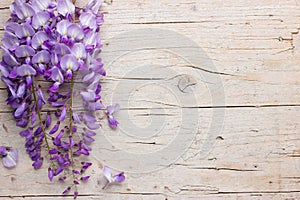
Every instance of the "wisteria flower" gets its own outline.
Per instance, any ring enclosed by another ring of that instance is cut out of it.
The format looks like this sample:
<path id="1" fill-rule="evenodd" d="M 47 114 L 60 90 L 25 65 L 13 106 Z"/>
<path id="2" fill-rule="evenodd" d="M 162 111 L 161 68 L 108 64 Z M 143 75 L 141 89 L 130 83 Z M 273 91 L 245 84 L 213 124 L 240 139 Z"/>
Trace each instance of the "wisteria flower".
<path id="1" fill-rule="evenodd" d="M 2 162 L 4 167 L 8 168 L 12 168 L 16 166 L 18 161 L 18 151 L 15 149 L 8 148 L 3 146 L 0 146 L 0 156 L 2 156 Z"/>
<path id="2" fill-rule="evenodd" d="M 107 106 L 106 111 L 106 112 L 108 119 L 109 126 L 114 129 L 117 128 L 118 122 L 115 118 L 113 114 L 119 110 L 120 108 L 119 104 L 115 104 L 111 106 Z"/>
<path id="3" fill-rule="evenodd" d="M 103 188 L 104 190 L 109 184 L 116 183 L 122 183 L 125 179 L 125 177 L 124 172 L 118 173 L 120 174 L 113 175 L 112 171 L 109 167 L 105 166 L 104 165 L 102 172 L 107 181 L 107 182 Z"/>
<path id="4" fill-rule="evenodd" d="M 18 134 L 23 137 L 27 153 L 32 161 L 33 169 L 39 169 L 45 164 L 44 160 L 49 158 L 51 163 L 48 167 L 48 177 L 51 182 L 56 176 L 58 180 L 70 183 L 62 194 L 66 194 L 72 190 L 75 198 L 78 196 L 77 185 L 88 180 L 90 176 L 83 173 L 93 164 L 89 162 L 78 162 L 82 156 L 89 156 L 97 131 L 102 125 L 96 117 L 95 111 L 103 111 L 101 92 L 101 80 L 106 74 L 100 55 L 101 51 L 101 46 L 100 28 L 103 23 L 103 14 L 99 13 L 101 2 L 97 0 L 91 0 L 82 8 L 76 7 L 73 0 L 15 0 L 10 7 L 11 13 L 10 18 L 5 25 L 1 48 L 3 53 L 0 69 L 2 73 L 1 79 L 7 87 L 7 103 L 11 108 L 17 126 L 24 129 Z M 7 167 L 12 167 L 16 165 L 18 158 L 17 150 L 1 147 L 0 154 L 3 158 L 3 164 Z M 106 110 L 110 127 L 116 128 L 118 123 L 114 117 L 114 113 L 119 109 L 118 104 L 112 106 L 108 106 Z M 107 167 L 104 171 L 109 183 L 116 182 L 124 182 L 125 176 L 121 173 L 112 177 Z M 82 104 L 80 112 L 74 109 L 74 99 L 79 94 Z M 83 87 L 79 91 L 75 91 L 77 82 L 83 83 Z M 44 113 L 46 105 L 49 112 Z M 43 150 L 46 146 L 46 157 Z"/>

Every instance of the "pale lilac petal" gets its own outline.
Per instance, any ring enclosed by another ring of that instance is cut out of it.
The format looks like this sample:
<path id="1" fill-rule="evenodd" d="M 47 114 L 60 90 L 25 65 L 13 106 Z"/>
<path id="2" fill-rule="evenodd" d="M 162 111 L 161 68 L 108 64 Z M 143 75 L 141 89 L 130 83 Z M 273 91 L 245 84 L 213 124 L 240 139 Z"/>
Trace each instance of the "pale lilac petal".
<path id="1" fill-rule="evenodd" d="M 59 121 L 62 121 L 60 122 L 64 121 L 64 120 L 66 116 L 67 110 L 65 105 L 62 110 L 61 115 L 59 119 Z"/>
<path id="2" fill-rule="evenodd" d="M 15 167 L 18 161 L 18 151 L 16 149 L 12 149 L 8 151 L 7 150 L 7 154 L 4 158 L 3 156 L 2 162 L 3 164 L 6 168 L 10 168 Z"/>
<path id="3" fill-rule="evenodd" d="M 76 111 L 72 111 L 74 112 L 72 113 L 74 122 L 78 124 L 81 124 L 81 121 Z"/>
<path id="4" fill-rule="evenodd" d="M 86 10 L 90 10 L 94 13 L 98 13 L 99 9 L 101 5 L 102 4 L 100 0 L 91 0 L 85 5 L 84 9 Z"/>
<path id="5" fill-rule="evenodd" d="M 91 143 L 95 141 L 95 139 L 93 139 L 93 138 L 88 136 L 84 136 L 83 139 L 83 141 L 87 143 Z"/>
<path id="6" fill-rule="evenodd" d="M 95 14 L 94 14 L 90 12 L 83 12 L 80 16 L 79 18 L 80 22 L 83 27 L 88 27 L 93 30 L 97 27 L 96 21 L 96 17 Z"/>
<path id="7" fill-rule="evenodd" d="M 103 174 L 106 179 L 109 183 L 111 183 L 115 180 L 113 178 L 112 171 L 109 167 L 105 166 L 104 167 L 102 171 Z"/>
<path id="8" fill-rule="evenodd" d="M 13 47 L 14 46 L 19 44 L 19 39 L 14 34 L 7 31 L 5 31 L 2 41 L 3 44 L 6 49 L 9 49 Z"/>
<path id="9" fill-rule="evenodd" d="M 47 35 L 44 31 L 40 31 L 38 32 L 33 36 L 32 41 L 32 46 L 34 49 L 38 49 L 38 48 L 43 46 L 45 41 L 49 40 L 48 36 Z"/>
<path id="10" fill-rule="evenodd" d="M 17 118 L 21 116 L 22 116 L 22 115 L 24 112 L 26 108 L 26 103 L 23 103 L 19 106 L 18 107 L 14 113 L 14 116 Z"/>
<path id="11" fill-rule="evenodd" d="M 87 127 L 92 130 L 96 130 L 100 128 L 101 126 L 98 124 L 88 122 L 87 124 L 86 122 Z"/>
<path id="12" fill-rule="evenodd" d="M 96 132 L 92 131 L 88 129 L 84 128 L 85 134 L 88 136 L 92 137 L 96 135 Z"/>
<path id="13" fill-rule="evenodd" d="M 66 45 L 61 43 L 57 44 L 55 46 L 55 53 L 61 56 L 63 56 L 71 53 L 71 52 L 70 48 Z"/>
<path id="14" fill-rule="evenodd" d="M 50 60 L 51 56 L 49 52 L 45 50 L 43 50 L 37 53 L 37 54 L 33 56 L 32 61 L 33 64 L 44 63 L 46 64 L 50 62 Z"/>
<path id="15" fill-rule="evenodd" d="M 115 104 L 111 106 L 107 106 L 107 110 L 106 108 L 107 112 L 108 113 L 106 114 L 111 115 L 115 112 L 119 111 L 120 107 L 120 105 L 119 104 Z"/>
<path id="16" fill-rule="evenodd" d="M 124 172 L 122 172 L 118 174 L 113 177 L 114 182 L 121 183 L 125 180 L 125 177 Z"/>
<path id="17" fill-rule="evenodd" d="M 35 12 L 31 5 L 27 3 L 23 3 L 18 5 L 15 3 L 13 5 L 12 3 L 12 8 L 14 12 L 18 17 L 19 19 L 23 20 L 27 18 L 29 18 L 33 16 Z"/>
<path id="18" fill-rule="evenodd" d="M 71 50 L 72 50 L 72 54 L 79 60 L 81 60 L 82 58 L 82 60 L 86 58 L 86 54 L 85 47 L 84 45 L 80 43 L 78 43 L 74 44 L 74 45 Z"/>
<path id="19" fill-rule="evenodd" d="M 100 103 L 98 102 L 88 102 L 87 107 L 86 108 L 91 111 L 95 111 L 103 109 L 104 106 Z"/>
<path id="20" fill-rule="evenodd" d="M 22 98 L 25 93 L 26 88 L 26 84 L 25 83 L 21 83 L 18 88 L 17 92 L 17 96 L 18 98 Z"/>
<path id="21" fill-rule="evenodd" d="M 75 71 L 78 69 L 79 65 L 78 61 L 75 56 L 71 55 L 73 54 L 70 54 L 63 56 L 61 59 L 60 65 L 62 69 L 66 71 L 66 70 L 70 70 Z"/>
<path id="22" fill-rule="evenodd" d="M 66 14 L 73 14 L 75 11 L 75 7 L 73 3 L 69 0 L 57 0 L 57 9 L 58 13 L 64 16 L 66 16 Z"/>
<path id="23" fill-rule="evenodd" d="M 64 80 L 63 76 L 61 72 L 57 67 L 53 67 L 51 71 L 51 78 L 52 80 L 57 82 L 59 83 L 63 83 L 64 81 Z"/>
<path id="24" fill-rule="evenodd" d="M 93 47 L 94 49 L 100 42 L 100 38 L 98 34 L 99 33 L 93 32 L 89 32 L 91 33 L 88 33 L 84 39 L 84 43 L 86 47 L 89 46 Z"/>
<path id="25" fill-rule="evenodd" d="M 48 177 L 50 181 L 52 181 L 54 176 L 54 171 L 50 168 L 48 168 Z"/>
<path id="26" fill-rule="evenodd" d="M 67 36 L 68 31 L 68 27 L 72 25 L 73 24 L 69 21 L 67 20 L 64 20 L 60 21 L 57 25 L 57 31 L 60 35 L 65 36 Z"/>
<path id="27" fill-rule="evenodd" d="M 34 49 L 31 47 L 26 45 L 22 45 L 22 46 L 17 47 L 15 53 L 15 55 L 19 58 L 29 57 L 34 55 L 35 53 Z"/>
<path id="28" fill-rule="evenodd" d="M 33 36 L 35 32 L 33 28 L 29 24 L 25 23 L 25 24 L 20 25 L 18 29 L 15 30 L 15 34 L 19 37 L 18 38 L 22 39 L 21 38 Z"/>
<path id="29" fill-rule="evenodd" d="M 7 22 L 4 29 L 6 29 L 4 30 L 12 33 L 16 33 L 15 32 L 19 27 L 21 25 L 15 22 Z"/>
<path id="30" fill-rule="evenodd" d="M 19 64 L 15 57 L 11 55 L 13 54 L 9 53 L 9 51 L 5 50 L 3 51 L 5 52 L 2 58 L 5 63 L 10 66 L 14 66 L 19 65 Z"/>
<path id="31" fill-rule="evenodd" d="M 17 74 L 20 76 L 25 76 L 36 75 L 36 71 L 32 66 L 25 64 L 17 68 Z"/>
<path id="32" fill-rule="evenodd" d="M 32 7 L 36 10 L 46 10 L 51 3 L 54 3 L 50 0 L 33 0 L 32 3 Z"/>
<path id="33" fill-rule="evenodd" d="M 50 18 L 50 16 L 48 12 L 39 12 L 35 14 L 32 19 L 32 25 L 35 29 L 39 29 L 40 27 L 44 27 L 48 22 Z"/>
<path id="34" fill-rule="evenodd" d="M 69 26 L 67 31 L 67 35 L 74 40 L 78 40 L 76 41 L 83 39 L 84 35 L 83 31 L 79 25 L 77 24 L 73 24 Z"/>
<path id="35" fill-rule="evenodd" d="M 91 101 L 95 101 L 96 96 L 94 92 L 86 92 L 82 91 L 81 93 L 80 91 L 81 97 L 82 95 L 83 100 L 88 102 Z"/>
<path id="36" fill-rule="evenodd" d="M 82 116 L 85 122 L 93 122 L 93 123 L 97 121 L 95 116 L 88 114 L 83 114 Z"/>

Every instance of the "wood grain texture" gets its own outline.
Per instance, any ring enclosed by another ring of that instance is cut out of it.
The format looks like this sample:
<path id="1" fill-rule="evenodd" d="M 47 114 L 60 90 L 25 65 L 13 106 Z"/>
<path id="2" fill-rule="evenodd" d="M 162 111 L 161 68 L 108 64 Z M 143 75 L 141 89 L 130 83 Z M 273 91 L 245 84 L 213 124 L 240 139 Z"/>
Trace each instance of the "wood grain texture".
<path id="1" fill-rule="evenodd" d="M 171 0 L 150 1 L 142 0 L 108 0 L 103 3 L 102 11 L 107 12 L 102 32 L 103 53 L 102 57 L 107 68 L 107 76 L 103 81 L 103 99 L 108 103 L 115 101 L 120 102 L 122 110 L 117 114 L 120 121 L 120 129 L 113 131 L 105 127 L 97 136 L 97 141 L 93 146 L 94 151 L 91 160 L 96 163 L 90 171 L 93 176 L 92 180 L 79 188 L 81 193 L 79 199 L 135 199 L 159 199 L 164 200 L 195 199 L 300 199 L 300 74 L 299 70 L 300 46 L 300 0 L 284 0 L 280 1 L 268 0 L 246 0 L 242 1 L 236 0 L 184 0 L 175 2 Z M 0 87 L 0 119 L 1 145 L 6 145 L 19 147 L 20 161 L 16 169 L 8 170 L 0 167 L 0 200 L 9 198 L 34 200 L 55 199 L 72 199 L 60 196 L 64 186 L 58 182 L 50 183 L 46 177 L 47 163 L 41 170 L 33 171 L 30 160 L 23 149 L 23 138 L 18 137 L 18 131 L 11 116 L 11 111 L 5 102 L 6 90 L 1 82 Z M 138 168 L 143 165 L 137 161 L 120 158 L 120 166 L 116 164 L 115 158 L 106 155 L 118 151 L 132 154 L 154 152 L 167 147 L 187 120 L 196 125 L 190 129 L 195 132 L 191 145 L 183 152 L 178 152 L 178 159 L 168 165 L 164 165 L 158 170 L 148 173 L 134 173 L 134 168 L 127 173 L 127 179 L 124 184 L 111 186 L 106 191 L 100 190 L 103 185 L 99 165 L 102 160 L 107 163 L 113 163 L 117 169 L 125 169 L 129 164 Z M 218 69 L 214 72 L 204 64 L 194 65 L 175 53 L 179 49 L 185 49 L 176 37 L 164 38 L 161 34 L 151 37 L 143 37 L 144 44 L 155 44 L 153 48 L 143 48 L 133 51 L 133 44 L 142 37 L 137 30 L 150 29 L 171 31 L 191 40 L 207 55 L 202 59 L 207 59 Z M 1 0 L 0 5 L 0 35 L 2 36 L 5 22 L 9 17 L 9 6 L 12 0 Z M 222 83 L 223 87 L 211 91 L 207 77 L 217 77 Z M 157 41 L 169 41 L 168 51 L 155 48 Z M 158 134 L 148 138 L 136 137 L 144 131 L 150 134 L 152 130 Z M 106 150 L 102 139 L 109 140 L 114 148 Z M 211 130 L 211 125 L 215 120 L 220 123 L 214 126 L 218 131 Z M 48 83 L 40 82 L 43 87 Z M 78 1 L 82 5 L 87 1 Z M 215 117 L 214 112 L 221 114 Z M 187 112 L 191 115 L 181 115 Z"/>

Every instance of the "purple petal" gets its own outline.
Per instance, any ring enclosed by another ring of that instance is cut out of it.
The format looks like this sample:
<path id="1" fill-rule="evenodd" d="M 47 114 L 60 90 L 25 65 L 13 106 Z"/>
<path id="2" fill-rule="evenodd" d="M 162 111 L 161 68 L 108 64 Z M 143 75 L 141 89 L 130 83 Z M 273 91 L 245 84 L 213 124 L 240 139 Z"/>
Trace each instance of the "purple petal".
<path id="1" fill-rule="evenodd" d="M 65 36 L 67 36 L 68 31 L 68 27 L 72 25 L 73 24 L 69 21 L 67 20 L 64 20 L 60 21 L 57 25 L 57 31 L 60 35 Z"/>
<path id="2" fill-rule="evenodd" d="M 31 119 L 31 123 L 33 126 L 36 120 L 36 112 L 34 111 L 32 111 Z"/>
<path id="3" fill-rule="evenodd" d="M 19 58 L 29 57 L 34 55 L 35 53 L 34 49 L 31 47 L 26 45 L 22 45 L 22 46 L 17 47 L 15 51 L 15 55 Z"/>
<path id="4" fill-rule="evenodd" d="M 32 41 L 32 46 L 34 49 L 38 49 L 39 47 L 43 46 L 44 42 L 50 39 L 48 38 L 47 34 L 43 31 L 39 31 L 41 32 L 38 32 L 33 36 Z"/>
<path id="5" fill-rule="evenodd" d="M 15 45 L 18 45 L 19 44 L 19 40 L 14 34 L 7 31 L 4 34 L 2 41 L 3 44 L 6 49 L 10 49 L 11 48 Z"/>
<path id="6" fill-rule="evenodd" d="M 88 104 L 87 109 L 93 111 L 101 110 L 103 107 L 103 105 L 101 103 L 97 102 L 88 102 Z"/>
<path id="7" fill-rule="evenodd" d="M 68 187 L 68 188 L 64 190 L 62 194 L 64 195 L 70 192 L 71 188 L 72 187 Z"/>
<path id="8" fill-rule="evenodd" d="M 79 65 L 78 61 L 75 56 L 74 56 L 70 54 L 66 55 L 61 58 L 61 60 L 60 64 L 62 69 L 66 71 L 69 70 L 76 71 L 78 69 Z"/>
<path id="9" fill-rule="evenodd" d="M 79 18 L 81 25 L 85 27 L 89 27 L 90 29 L 95 30 L 97 26 L 96 22 L 96 18 L 95 14 L 94 14 L 90 12 L 83 12 L 80 16 Z"/>
<path id="10" fill-rule="evenodd" d="M 125 180 L 124 172 L 122 172 L 118 174 L 113 177 L 114 181 L 114 182 L 121 183 Z"/>
<path id="11" fill-rule="evenodd" d="M 103 174 L 106 179 L 109 183 L 111 183 L 115 180 L 113 178 L 112 171 L 109 167 L 105 166 L 104 167 L 102 171 Z"/>
<path id="12" fill-rule="evenodd" d="M 15 30 L 15 34 L 21 39 L 25 37 L 29 37 L 33 36 L 35 32 L 33 28 L 29 24 L 25 23 L 25 24 L 20 25 L 18 29 Z"/>
<path id="13" fill-rule="evenodd" d="M 25 76 L 36 75 L 36 72 L 34 68 L 29 65 L 25 64 L 17 68 L 17 74 L 20 76 Z"/>
<path id="14" fill-rule="evenodd" d="M 49 152 L 49 154 L 54 155 L 52 154 L 57 154 L 58 152 L 58 150 L 56 149 L 51 149 Z"/>
<path id="15" fill-rule="evenodd" d="M 80 43 L 78 43 L 74 44 L 74 45 L 71 50 L 72 50 L 72 54 L 79 60 L 81 60 L 82 58 L 82 60 L 86 58 L 86 53 L 84 45 Z"/>
<path id="16" fill-rule="evenodd" d="M 51 135 L 57 132 L 57 131 L 59 127 L 60 123 L 59 120 L 49 132 L 50 136 Z"/>
<path id="17" fill-rule="evenodd" d="M 33 17 L 32 21 L 32 25 L 35 29 L 39 29 L 41 27 L 45 26 L 48 22 L 50 18 L 50 16 L 48 12 L 40 12 L 36 13 Z"/>
<path id="18" fill-rule="evenodd" d="M 6 147 L 2 146 L 0 146 L 0 155 L 2 156 L 6 156 L 7 155 L 7 151 Z"/>
<path id="19" fill-rule="evenodd" d="M 100 128 L 101 126 L 98 124 L 90 123 L 86 123 L 87 127 L 92 130 L 96 130 Z"/>
<path id="20" fill-rule="evenodd" d="M 93 123 L 97 121 L 95 116 L 88 114 L 83 114 L 82 116 L 85 122 L 92 122 Z"/>
<path id="21" fill-rule="evenodd" d="M 30 135 L 31 132 L 32 134 L 32 132 L 28 130 L 25 130 L 20 132 L 20 136 L 24 137 L 28 137 L 26 136 Z"/>
<path id="22" fill-rule="evenodd" d="M 96 133 L 95 132 L 88 129 L 84 128 L 85 134 L 88 136 L 92 137 L 96 135 Z"/>
<path id="23" fill-rule="evenodd" d="M 4 28 L 5 30 L 6 31 L 7 31 L 11 33 L 15 33 L 15 32 L 19 27 L 21 25 L 15 22 L 7 22 Z"/>
<path id="24" fill-rule="evenodd" d="M 46 121 L 45 126 L 47 128 L 51 125 L 52 119 L 51 114 L 52 113 L 48 112 L 46 117 Z"/>
<path id="25" fill-rule="evenodd" d="M 18 88 L 17 92 L 17 96 L 18 98 L 22 98 L 25 93 L 26 88 L 26 84 L 25 83 L 21 83 Z"/>
<path id="26" fill-rule="evenodd" d="M 69 47 L 67 45 L 59 43 L 60 44 L 56 44 L 55 47 L 55 53 L 61 56 L 63 56 L 71 53 L 71 51 Z"/>
<path id="27" fill-rule="evenodd" d="M 66 111 L 66 106 L 64 106 L 62 110 L 61 115 L 59 119 L 59 121 L 62 121 L 60 122 L 64 121 L 64 120 L 66 116 L 67 110 Z"/>
<path id="28" fill-rule="evenodd" d="M 23 20 L 27 18 L 29 18 L 33 16 L 35 12 L 31 5 L 27 3 L 22 2 L 22 4 L 17 5 L 16 3 L 12 4 L 12 8 L 13 10 L 19 18 L 19 19 Z"/>
<path id="29" fill-rule="evenodd" d="M 7 51 L 6 50 L 2 58 L 5 63 L 10 66 L 14 66 L 19 65 L 19 64 L 15 57 Z"/>
<path id="30" fill-rule="evenodd" d="M 88 46 L 92 46 L 90 47 L 94 48 L 99 45 L 100 41 L 100 38 L 98 34 L 99 33 L 91 32 L 89 33 L 88 33 L 84 39 L 84 43 L 86 47 Z"/>
<path id="31" fill-rule="evenodd" d="M 82 92 L 84 91 L 80 92 L 81 96 L 82 96 L 83 100 L 88 102 L 91 101 L 95 101 L 97 97 L 97 95 L 93 92 Z"/>
<path id="32" fill-rule="evenodd" d="M 7 155 L 4 157 L 3 157 L 2 161 L 3 165 L 7 168 L 11 168 L 15 166 L 16 166 L 16 165 L 18 161 L 18 151 L 16 149 L 12 149 L 9 151 L 7 151 Z"/>
<path id="33" fill-rule="evenodd" d="M 63 167 L 62 169 L 61 167 L 57 169 L 55 173 L 57 175 L 58 175 L 63 171 Z"/>
<path id="34" fill-rule="evenodd" d="M 36 170 L 40 168 L 41 168 L 41 167 L 43 163 L 43 159 L 41 158 L 37 160 L 31 165 L 35 168 L 33 169 L 37 169 Z"/>
<path id="35" fill-rule="evenodd" d="M 81 121 L 77 113 L 75 112 L 77 111 L 73 111 L 73 119 L 75 123 L 80 124 L 81 124 Z"/>
<path id="36" fill-rule="evenodd" d="M 39 52 L 33 56 L 32 61 L 33 64 L 44 63 L 46 64 L 50 62 L 50 59 L 51 57 L 49 52 L 45 50 L 43 50 Z"/>
<path id="37" fill-rule="evenodd" d="M 120 107 L 120 105 L 119 104 L 115 104 L 111 106 L 107 106 L 106 110 L 108 115 L 111 115 L 116 112 L 119 111 Z"/>
<path id="38" fill-rule="evenodd" d="M 26 108 L 26 103 L 25 102 L 23 103 L 18 107 L 14 113 L 14 116 L 17 118 L 21 116 L 24 112 Z"/>
<path id="39" fill-rule="evenodd" d="M 51 0 L 33 0 L 32 3 L 32 7 L 36 10 L 46 10 L 51 3 L 52 3 Z"/>
<path id="40" fill-rule="evenodd" d="M 114 129 L 117 128 L 118 122 L 113 115 L 109 115 L 108 118 L 108 122 L 110 127 Z"/>
<path id="41" fill-rule="evenodd" d="M 69 26 L 67 31 L 67 35 L 74 40 L 78 40 L 76 41 L 83 39 L 84 35 L 84 34 L 80 26 L 76 24 L 73 24 Z"/>
<path id="42" fill-rule="evenodd" d="M 48 168 L 48 177 L 50 181 L 52 181 L 54 176 L 54 174 L 53 170 L 50 169 L 52 168 Z"/>
<path id="43" fill-rule="evenodd" d="M 51 70 L 51 78 L 52 80 L 57 82 L 59 83 L 63 83 L 64 81 L 64 80 L 63 76 L 61 72 L 57 67 L 53 67 Z"/>
<path id="44" fill-rule="evenodd" d="M 83 176 L 85 177 L 81 177 L 82 182 L 83 181 L 87 181 L 90 177 L 91 176 Z"/>
<path id="45" fill-rule="evenodd" d="M 46 101 L 43 94 L 41 89 L 39 87 L 37 90 L 37 94 L 39 99 L 42 100 L 43 103 L 46 104 Z"/>
<path id="46" fill-rule="evenodd" d="M 84 142 L 89 143 L 91 143 L 95 141 L 95 139 L 93 139 L 93 138 L 86 135 L 83 137 Z"/>
<path id="47" fill-rule="evenodd" d="M 57 9 L 58 13 L 64 16 L 66 16 L 66 14 L 73 14 L 75 11 L 75 7 L 73 3 L 69 0 L 57 0 Z"/>
<path id="48" fill-rule="evenodd" d="M 100 0 L 91 0 L 85 5 L 84 9 L 86 10 L 90 10 L 94 13 L 98 13 L 99 9 L 101 5 L 102 4 Z"/>

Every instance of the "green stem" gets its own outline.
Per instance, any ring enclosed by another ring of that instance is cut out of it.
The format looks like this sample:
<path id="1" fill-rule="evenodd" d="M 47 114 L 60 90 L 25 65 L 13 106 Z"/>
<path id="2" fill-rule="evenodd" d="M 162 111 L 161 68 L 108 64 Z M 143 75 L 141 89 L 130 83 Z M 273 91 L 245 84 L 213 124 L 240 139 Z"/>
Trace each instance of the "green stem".
<path id="1" fill-rule="evenodd" d="M 70 101 L 69 116 L 70 120 L 69 124 L 70 132 L 70 136 L 74 137 L 73 136 L 73 132 L 72 130 L 73 124 L 73 108 L 72 110 L 73 104 L 73 97 L 74 81 L 74 73 L 71 80 L 70 93 Z M 72 170 L 73 179 L 75 182 L 76 178 L 75 173 L 73 171 L 75 168 L 74 164 L 73 149 L 71 146 L 69 150 L 71 160 L 71 164 Z M 75 188 L 75 191 L 77 191 L 77 186 L 78 185 L 74 184 Z"/>
<path id="2" fill-rule="evenodd" d="M 38 101 L 36 93 L 36 89 L 34 83 L 34 78 L 32 75 L 32 88 L 31 86 L 33 96 L 34 98 L 36 111 L 38 116 L 39 122 L 40 126 L 41 124 L 43 135 L 44 133 L 44 137 L 48 151 L 49 153 L 50 149 L 50 146 L 47 138 L 47 134 L 45 130 L 45 128 L 43 124 L 41 113 L 38 107 Z M 51 158 L 51 155 L 50 156 Z"/>

